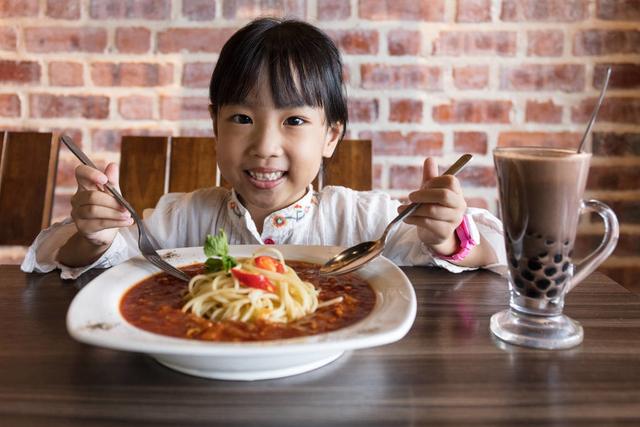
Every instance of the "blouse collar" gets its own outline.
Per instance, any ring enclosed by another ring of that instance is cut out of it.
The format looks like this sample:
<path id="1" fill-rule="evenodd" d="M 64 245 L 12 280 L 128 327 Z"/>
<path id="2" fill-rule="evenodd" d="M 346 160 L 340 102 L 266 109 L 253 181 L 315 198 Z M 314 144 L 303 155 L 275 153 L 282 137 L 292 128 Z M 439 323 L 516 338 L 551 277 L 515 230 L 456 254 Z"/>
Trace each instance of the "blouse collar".
<path id="1" fill-rule="evenodd" d="M 257 232 L 257 228 L 247 209 L 241 203 L 235 190 L 232 189 L 230 198 L 227 205 L 229 216 L 240 223 L 239 225 L 245 227 L 261 242 L 267 244 L 274 244 L 282 243 L 288 235 L 293 232 L 294 227 L 299 226 L 310 218 L 312 212 L 318 207 L 318 199 L 311 184 L 304 196 L 296 202 L 267 216 L 264 221 L 262 236 Z"/>

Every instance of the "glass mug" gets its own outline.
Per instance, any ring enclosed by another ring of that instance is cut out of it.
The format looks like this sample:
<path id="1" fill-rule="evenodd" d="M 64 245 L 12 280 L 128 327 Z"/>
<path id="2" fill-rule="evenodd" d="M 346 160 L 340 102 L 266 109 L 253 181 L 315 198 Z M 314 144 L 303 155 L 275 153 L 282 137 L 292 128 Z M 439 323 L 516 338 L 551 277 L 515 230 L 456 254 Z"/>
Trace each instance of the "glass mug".
<path id="1" fill-rule="evenodd" d="M 537 348 L 554 349 L 570 348 L 583 342 L 582 326 L 562 313 L 565 295 L 593 271 L 612 253 L 618 240 L 619 228 L 617 218 L 610 208 L 596 200 L 582 200 L 587 179 L 591 154 L 559 149 L 533 147 L 495 148 L 493 155 L 497 174 L 509 274 L 510 308 L 492 315 L 490 327 L 493 334 L 509 343 Z M 605 225 L 604 237 L 597 249 L 577 264 L 573 263 L 572 256 L 579 216 L 585 212 L 595 212 L 601 216 Z"/>

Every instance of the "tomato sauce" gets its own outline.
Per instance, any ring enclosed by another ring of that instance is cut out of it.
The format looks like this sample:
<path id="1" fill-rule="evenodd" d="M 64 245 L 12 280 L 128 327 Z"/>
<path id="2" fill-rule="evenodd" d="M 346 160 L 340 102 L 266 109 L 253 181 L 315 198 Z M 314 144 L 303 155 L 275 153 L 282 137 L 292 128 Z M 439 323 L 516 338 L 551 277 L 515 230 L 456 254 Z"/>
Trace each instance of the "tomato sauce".
<path id="1" fill-rule="evenodd" d="M 287 264 L 294 269 L 302 280 L 309 281 L 320 291 L 319 302 L 326 301 L 342 296 L 342 302 L 320 308 L 314 313 L 287 324 L 264 321 L 249 323 L 233 321 L 213 321 L 181 311 L 188 289 L 187 284 L 164 273 L 159 273 L 136 284 L 126 292 L 121 301 L 120 310 L 124 318 L 133 325 L 147 331 L 175 337 L 211 341 L 258 341 L 300 337 L 333 331 L 351 325 L 367 316 L 375 305 L 376 297 L 371 287 L 363 279 L 351 274 L 335 277 L 320 276 L 318 272 L 320 265 L 297 261 L 291 261 Z M 196 264 L 182 269 L 190 276 L 204 272 L 204 264 Z"/>

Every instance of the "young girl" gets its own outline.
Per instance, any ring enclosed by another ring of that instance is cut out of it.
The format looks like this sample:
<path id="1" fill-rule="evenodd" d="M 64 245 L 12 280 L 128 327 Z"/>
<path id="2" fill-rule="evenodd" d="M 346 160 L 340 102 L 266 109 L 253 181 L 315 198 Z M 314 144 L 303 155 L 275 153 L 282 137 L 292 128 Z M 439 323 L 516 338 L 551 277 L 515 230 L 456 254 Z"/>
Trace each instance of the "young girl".
<path id="1" fill-rule="evenodd" d="M 311 183 L 319 171 L 323 157 L 330 157 L 345 133 L 347 122 L 347 107 L 339 52 L 331 40 L 317 28 L 303 22 L 267 18 L 256 20 L 235 33 L 222 49 L 210 85 L 210 110 L 216 141 L 217 156 L 221 175 L 234 187 L 231 191 L 221 188 L 206 188 L 188 194 L 178 193 L 164 195 L 145 223 L 163 248 L 202 246 L 206 235 L 224 229 L 231 244 L 286 244 L 351 246 L 360 242 L 378 238 L 386 226 L 404 207 L 382 192 L 358 192 L 342 187 L 327 187 L 318 192 L 313 191 Z M 438 176 L 436 161 L 426 158 L 421 187 L 409 195 L 410 201 L 424 203 L 389 238 L 384 255 L 400 265 L 438 265 L 455 272 L 478 267 L 497 267 L 505 264 L 501 223 L 485 210 L 467 208 L 459 182 L 454 176 Z M 22 265 L 23 270 L 45 272 L 60 268 L 63 278 L 74 278 L 92 267 L 110 267 L 138 254 L 137 231 L 129 214 L 102 186 L 108 181 L 118 185 L 118 166 L 110 163 L 103 173 L 83 165 L 76 169 L 78 189 L 72 200 L 71 218 L 42 231 L 30 248 Z"/>

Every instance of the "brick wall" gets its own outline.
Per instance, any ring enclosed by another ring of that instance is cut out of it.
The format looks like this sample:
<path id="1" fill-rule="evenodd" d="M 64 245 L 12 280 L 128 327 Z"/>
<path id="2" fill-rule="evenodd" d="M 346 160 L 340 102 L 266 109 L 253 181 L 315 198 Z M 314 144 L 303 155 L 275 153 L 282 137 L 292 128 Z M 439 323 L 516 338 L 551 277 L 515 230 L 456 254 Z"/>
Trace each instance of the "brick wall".
<path id="1" fill-rule="evenodd" d="M 423 157 L 432 155 L 447 163 L 463 151 L 477 154 L 474 162 L 461 175 L 470 204 L 496 211 L 495 176 L 490 152 L 495 146 L 536 144 L 567 147 L 576 146 L 597 97 L 605 67 L 612 64 L 614 71 L 609 94 L 592 137 L 594 156 L 588 194 L 611 204 L 622 222 L 622 238 L 615 254 L 607 263 L 608 272 L 620 280 L 640 272 L 640 188 L 640 2 L 636 0 L 281 0 L 269 1 L 247 0 L 0 0 L 0 129 L 69 130 L 98 164 L 117 159 L 122 134 L 210 135 L 211 126 L 207 116 L 207 83 L 221 45 L 233 31 L 260 14 L 296 16 L 310 21 L 328 31 L 343 52 L 350 99 L 350 136 L 374 140 L 375 186 L 401 198 L 418 183 Z M 65 149 L 61 154 L 56 194 L 55 217 L 65 216 L 74 187 L 73 170 L 77 163 Z M 601 227 L 595 218 L 584 218 L 579 245 L 584 253 L 596 243 Z"/>

